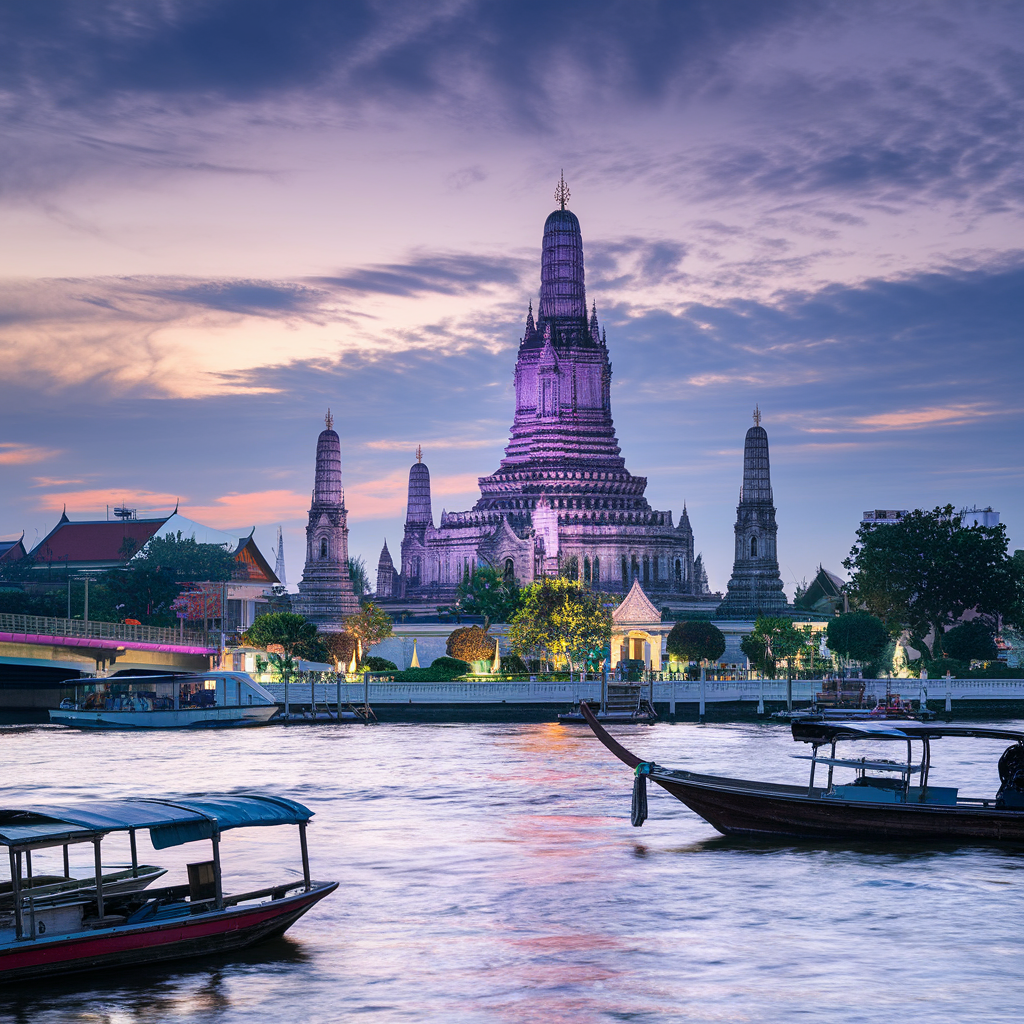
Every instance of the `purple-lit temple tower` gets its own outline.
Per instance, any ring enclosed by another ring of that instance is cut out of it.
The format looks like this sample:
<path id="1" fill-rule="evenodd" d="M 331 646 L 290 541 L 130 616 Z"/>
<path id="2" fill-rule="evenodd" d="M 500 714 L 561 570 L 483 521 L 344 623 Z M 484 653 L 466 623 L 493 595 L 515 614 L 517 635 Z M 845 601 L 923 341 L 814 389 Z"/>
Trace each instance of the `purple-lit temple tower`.
<path id="1" fill-rule="evenodd" d="M 461 579 L 478 564 L 491 564 L 524 583 L 543 575 L 568 574 L 602 590 L 627 592 L 636 579 L 651 596 L 693 594 L 693 537 L 685 508 L 676 526 L 669 511 L 654 511 L 644 497 L 647 479 L 629 474 L 615 435 L 610 398 L 612 368 L 595 305 L 587 312 L 582 237 L 578 218 L 563 205 L 569 194 L 563 183 L 556 197 L 562 205 L 548 216 L 543 233 L 540 297 L 535 320 L 531 303 L 514 373 L 516 404 L 510 438 L 498 470 L 479 480 L 481 497 L 471 511 L 443 513 L 438 528 L 433 526 L 427 466 L 418 460 L 410 472 L 408 511 L 396 597 L 449 600 Z"/>

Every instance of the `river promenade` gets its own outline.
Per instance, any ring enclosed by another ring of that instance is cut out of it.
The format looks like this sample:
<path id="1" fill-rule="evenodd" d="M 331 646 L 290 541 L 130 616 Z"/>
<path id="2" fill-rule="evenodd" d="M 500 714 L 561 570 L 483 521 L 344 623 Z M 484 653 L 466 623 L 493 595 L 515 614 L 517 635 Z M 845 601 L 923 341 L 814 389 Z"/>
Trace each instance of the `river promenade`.
<path id="1" fill-rule="evenodd" d="M 289 684 L 287 696 L 291 709 L 309 708 L 311 701 L 333 707 L 340 697 L 342 704 L 368 702 L 381 720 L 481 718 L 506 721 L 549 720 L 581 698 L 600 702 L 602 683 L 598 677 L 581 681 L 498 681 L 404 682 L 380 680 L 371 677 L 366 681 L 341 683 L 298 680 Z M 653 685 L 653 703 L 661 716 L 696 717 L 702 713 L 721 721 L 746 720 L 787 706 L 787 681 L 762 679 L 692 680 L 675 679 L 644 684 L 645 696 Z M 940 712 L 990 714 L 1000 717 L 1024 715 L 1024 679 L 869 679 L 864 681 L 866 702 L 886 695 L 887 687 L 907 700 L 924 701 L 930 709 Z M 808 704 L 821 687 L 821 680 L 792 680 L 793 704 Z M 285 700 L 285 686 L 281 683 L 265 684 L 281 705 Z"/>

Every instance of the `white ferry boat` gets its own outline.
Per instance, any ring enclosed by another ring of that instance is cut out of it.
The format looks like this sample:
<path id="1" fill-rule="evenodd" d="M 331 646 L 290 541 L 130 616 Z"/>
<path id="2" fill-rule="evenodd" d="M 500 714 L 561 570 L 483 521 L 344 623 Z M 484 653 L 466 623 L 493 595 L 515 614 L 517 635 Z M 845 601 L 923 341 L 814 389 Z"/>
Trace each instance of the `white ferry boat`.
<path id="1" fill-rule="evenodd" d="M 155 729 L 253 726 L 265 724 L 277 713 L 278 707 L 272 694 L 248 675 L 237 671 L 211 671 L 197 674 L 151 675 L 117 675 L 106 678 L 70 681 L 63 685 L 75 688 L 75 696 L 65 698 L 57 709 L 49 709 L 51 723 L 82 728 L 117 729 Z"/>

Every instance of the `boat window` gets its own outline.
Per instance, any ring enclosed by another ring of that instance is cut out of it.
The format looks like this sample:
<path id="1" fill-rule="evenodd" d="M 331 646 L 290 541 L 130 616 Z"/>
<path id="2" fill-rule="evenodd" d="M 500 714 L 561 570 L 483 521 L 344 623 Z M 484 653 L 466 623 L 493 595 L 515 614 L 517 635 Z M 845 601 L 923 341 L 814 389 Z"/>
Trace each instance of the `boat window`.
<path id="1" fill-rule="evenodd" d="M 122 711 L 148 711 L 173 709 L 173 684 L 168 682 L 153 682 L 143 679 L 130 681 L 107 681 L 78 685 L 77 690 L 79 708 L 83 710 Z"/>
<path id="2" fill-rule="evenodd" d="M 186 682 L 180 682 L 179 687 L 179 704 L 180 708 L 195 707 L 208 707 L 216 705 L 216 680 L 193 680 Z M 211 683 L 213 688 L 208 690 L 206 683 Z"/>

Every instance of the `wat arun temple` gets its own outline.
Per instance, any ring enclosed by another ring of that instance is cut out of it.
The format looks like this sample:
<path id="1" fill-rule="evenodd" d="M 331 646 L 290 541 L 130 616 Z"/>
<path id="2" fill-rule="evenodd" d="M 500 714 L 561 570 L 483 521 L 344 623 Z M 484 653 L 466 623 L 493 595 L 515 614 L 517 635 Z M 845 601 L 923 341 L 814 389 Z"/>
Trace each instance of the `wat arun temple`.
<path id="1" fill-rule="evenodd" d="M 588 316 L 582 235 L 579 220 L 565 205 L 569 194 L 562 181 L 556 194 L 559 206 L 546 220 L 543 233 L 540 296 L 535 319 L 531 303 L 514 370 L 515 412 L 505 456 L 495 472 L 479 479 L 480 498 L 470 511 L 443 513 L 437 526 L 433 519 L 428 466 L 418 458 L 410 470 L 407 515 L 398 571 L 383 551 L 377 597 L 406 603 L 447 604 L 455 599 L 457 586 L 474 567 L 488 565 L 524 584 L 543 576 L 566 575 L 599 590 L 625 593 L 637 580 L 653 601 L 699 595 L 703 587 L 699 560 L 695 570 L 694 539 L 685 507 L 676 522 L 671 511 L 654 510 L 645 497 L 647 479 L 629 473 L 615 434 L 611 408 L 612 365 L 605 336 L 592 303 Z"/>
<path id="2" fill-rule="evenodd" d="M 409 474 L 407 513 L 398 568 L 385 543 L 377 568 L 375 599 L 391 612 L 430 612 L 456 601 L 459 586 L 478 567 L 489 566 L 522 585 L 547 576 L 575 578 L 593 589 L 618 594 L 643 591 L 638 599 L 650 610 L 705 604 L 721 619 L 744 619 L 788 613 L 776 550 L 777 525 L 770 476 L 768 438 L 757 409 L 745 439 L 743 477 L 735 525 L 735 560 L 726 595 L 710 594 L 685 507 L 676 522 L 671 511 L 654 510 L 644 496 L 648 480 L 629 473 L 616 437 L 611 410 L 612 363 L 594 303 L 587 311 L 582 233 L 577 217 L 565 207 L 569 195 L 563 179 L 555 195 L 560 207 L 548 216 L 543 232 L 540 297 L 535 319 L 531 302 L 514 369 L 515 412 L 505 456 L 494 474 L 479 478 L 480 498 L 470 511 L 442 513 L 438 526 L 434 523 L 429 470 L 420 450 Z M 329 411 L 317 445 L 316 473 L 307 529 L 306 563 L 293 608 L 327 631 L 338 630 L 359 605 L 348 570 L 348 533 L 339 442 Z"/>

